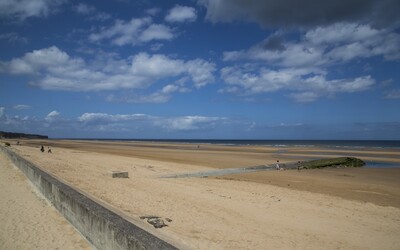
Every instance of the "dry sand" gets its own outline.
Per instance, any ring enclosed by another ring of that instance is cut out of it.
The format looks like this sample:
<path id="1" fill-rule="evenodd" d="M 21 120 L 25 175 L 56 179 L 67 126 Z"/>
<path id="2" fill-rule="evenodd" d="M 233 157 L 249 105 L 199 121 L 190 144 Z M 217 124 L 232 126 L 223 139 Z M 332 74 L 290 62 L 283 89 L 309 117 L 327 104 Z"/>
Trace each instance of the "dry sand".
<path id="1" fill-rule="evenodd" d="M 0 222 L 0 249 L 92 249 L 88 242 L 67 222 L 65 218 L 57 212 L 55 208 L 48 204 L 43 198 L 39 197 L 33 186 L 29 183 L 27 179 L 10 161 L 4 154 L 0 152 Z"/>
<path id="2" fill-rule="evenodd" d="M 296 161 L 293 155 L 309 154 L 315 156 L 314 152 L 309 151 L 298 153 L 295 148 L 234 147 L 203 145 L 198 149 L 194 145 L 108 142 L 60 141 L 23 141 L 21 146 L 12 146 L 13 150 L 58 178 L 95 197 L 106 203 L 143 227 L 170 241 L 176 242 L 188 249 L 256 249 L 400 249 L 400 211 L 399 207 L 400 185 L 398 181 L 400 174 L 398 170 L 389 169 L 376 172 L 374 169 L 362 169 L 345 172 L 351 169 L 309 170 L 300 172 L 294 171 L 279 171 L 261 172 L 212 178 L 163 179 L 158 177 L 167 174 L 201 171 L 219 168 L 251 166 L 274 162 L 278 156 L 281 161 Z M 358 150 L 346 153 L 357 153 L 369 158 L 377 158 L 390 162 L 398 162 L 398 150 Z M 171 219 L 167 227 L 156 230 L 138 218 L 146 215 L 153 215 Z M 108 174 L 115 170 L 129 171 L 130 179 L 113 179 Z M 53 153 L 41 153 L 37 145 L 51 144 Z M 341 155 L 339 151 L 320 149 L 318 155 Z"/>

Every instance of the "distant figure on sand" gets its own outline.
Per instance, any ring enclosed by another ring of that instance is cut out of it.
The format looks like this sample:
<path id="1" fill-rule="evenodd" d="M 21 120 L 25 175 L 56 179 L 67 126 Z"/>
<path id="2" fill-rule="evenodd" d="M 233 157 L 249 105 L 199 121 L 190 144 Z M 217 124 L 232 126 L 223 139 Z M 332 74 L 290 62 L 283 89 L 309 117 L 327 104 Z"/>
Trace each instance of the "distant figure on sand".
<path id="1" fill-rule="evenodd" d="M 298 160 L 297 166 L 297 170 L 300 171 L 301 166 L 301 162 L 299 161 Z"/>
<path id="2" fill-rule="evenodd" d="M 49 146 L 48 148 L 48 153 L 52 153 L 52 152 Z"/>
<path id="3" fill-rule="evenodd" d="M 278 159 L 276 165 L 276 170 L 280 170 L 279 161 Z"/>
<path id="4" fill-rule="evenodd" d="M 40 151 L 43 152 L 45 151 L 44 147 L 42 145 Z"/>

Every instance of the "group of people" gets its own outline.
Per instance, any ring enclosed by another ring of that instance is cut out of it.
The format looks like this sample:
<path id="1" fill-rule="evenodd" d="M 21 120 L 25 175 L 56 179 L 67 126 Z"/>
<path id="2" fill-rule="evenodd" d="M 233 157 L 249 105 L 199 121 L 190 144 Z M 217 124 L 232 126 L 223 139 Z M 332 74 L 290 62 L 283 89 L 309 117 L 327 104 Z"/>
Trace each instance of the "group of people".
<path id="1" fill-rule="evenodd" d="M 277 160 L 276 165 L 276 170 L 286 170 L 284 168 L 280 167 L 279 162 L 279 160 Z M 299 172 L 301 168 L 302 169 L 301 163 L 299 160 L 297 163 L 297 169 Z"/>
<path id="2" fill-rule="evenodd" d="M 45 150 L 43 146 L 42 145 L 40 151 L 42 152 L 46 151 Z M 51 149 L 52 148 L 48 147 L 48 151 L 46 152 L 51 153 L 52 153 Z"/>

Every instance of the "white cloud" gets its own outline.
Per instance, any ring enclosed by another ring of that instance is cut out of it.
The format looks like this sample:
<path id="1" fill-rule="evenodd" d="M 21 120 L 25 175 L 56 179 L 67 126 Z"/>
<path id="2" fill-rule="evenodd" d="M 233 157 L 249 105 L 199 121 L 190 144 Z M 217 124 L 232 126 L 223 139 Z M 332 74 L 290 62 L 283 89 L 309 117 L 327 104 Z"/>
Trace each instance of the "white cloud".
<path id="1" fill-rule="evenodd" d="M 48 122 L 52 122 L 56 120 L 57 120 L 60 115 L 60 113 L 59 112 L 54 110 L 55 111 L 50 112 L 45 118 L 46 121 Z"/>
<path id="2" fill-rule="evenodd" d="M 81 122 L 94 124 L 95 123 L 107 123 L 120 122 L 133 121 L 147 119 L 151 118 L 152 117 L 142 114 L 126 114 L 120 115 L 122 114 L 112 115 L 104 113 L 84 113 L 77 119 Z"/>
<path id="3" fill-rule="evenodd" d="M 300 83 L 303 75 L 313 74 L 312 70 L 287 69 L 277 70 L 271 70 L 264 68 L 260 68 L 250 69 L 238 67 L 226 67 L 221 70 L 221 78 L 228 84 L 235 87 L 236 90 L 243 94 L 256 94 L 272 92 L 282 89 L 294 88 L 291 86 L 302 86 L 298 83 Z"/>
<path id="4" fill-rule="evenodd" d="M 0 16 L 3 16 L 12 18 L 16 18 L 20 20 L 23 20 L 29 17 L 45 17 L 57 11 L 59 6 L 66 2 L 65 0 L 2 0 L 0 3 Z"/>
<path id="5" fill-rule="evenodd" d="M 155 8 L 157 7 L 149 9 L 146 10 L 146 14 L 150 15 L 151 16 L 155 16 L 162 11 L 161 10 L 160 8 Z"/>
<path id="6" fill-rule="evenodd" d="M 150 55 L 146 53 L 140 53 L 133 56 L 131 60 L 117 60 L 111 57 L 103 57 L 100 62 L 91 60 L 91 64 L 86 63 L 82 58 L 73 57 L 53 46 L 53 47 L 37 50 L 27 53 L 20 58 L 15 58 L 7 62 L 0 62 L 0 72 L 10 74 L 29 74 L 35 77 L 35 81 L 31 82 L 32 85 L 45 89 L 77 91 L 94 91 L 128 89 L 145 89 L 160 80 L 168 80 L 174 82 L 182 78 L 186 78 L 190 79 L 193 85 L 198 88 L 213 82 L 214 78 L 215 64 L 206 61 L 202 59 L 197 59 L 186 61 L 178 59 L 174 59 L 162 54 Z M 164 99 L 168 99 L 171 93 L 160 92 L 152 97 L 163 95 Z M 180 87 L 179 91 L 182 92 L 184 88 Z"/>
<path id="7" fill-rule="evenodd" d="M 157 78 L 169 76 L 175 76 L 181 74 L 185 71 L 184 66 L 185 64 L 183 60 L 171 59 L 169 57 L 160 54 L 150 55 L 146 53 L 139 53 L 133 58 L 132 63 L 132 72 L 138 75 L 155 77 Z"/>
<path id="8" fill-rule="evenodd" d="M 196 10 L 192 7 L 191 7 L 176 5 L 175 7 L 171 9 L 165 18 L 166 21 L 169 22 L 191 22 L 195 21 L 197 17 Z"/>
<path id="9" fill-rule="evenodd" d="M 340 23 L 316 28 L 305 32 L 299 32 L 302 38 L 295 40 L 284 41 L 282 34 L 278 32 L 272 35 L 262 42 L 246 50 L 224 52 L 224 61 L 229 62 L 241 62 L 241 64 L 223 68 L 221 72 L 221 76 L 228 86 L 219 92 L 246 95 L 273 92 L 281 90 L 290 90 L 288 96 L 299 102 L 311 102 L 323 96 L 329 96 L 338 93 L 350 93 L 362 91 L 370 88 L 375 84 L 375 80 L 370 76 L 363 76 L 346 79 L 328 79 L 327 72 L 332 72 L 331 68 L 341 65 L 345 66 L 352 61 L 380 56 L 384 60 L 400 60 L 400 35 L 389 29 L 377 29 L 368 24 Z"/>
<path id="10" fill-rule="evenodd" d="M 215 117 L 193 116 L 184 116 L 182 117 L 178 117 L 163 119 L 158 119 L 155 123 L 156 125 L 168 130 L 178 130 L 182 131 L 189 130 L 200 130 L 212 127 L 214 127 L 216 123 L 218 123 L 224 120 L 226 120 L 226 118 L 220 117 Z"/>
<path id="11" fill-rule="evenodd" d="M 306 44 L 286 43 L 284 49 L 280 50 L 269 50 L 264 48 L 263 44 L 256 45 L 248 50 L 236 51 L 224 52 L 223 57 L 225 61 L 253 60 L 260 61 L 265 61 L 271 64 L 278 65 L 284 67 L 300 67 L 315 66 L 324 63 L 323 50 L 317 47 L 310 44 Z"/>
<path id="12" fill-rule="evenodd" d="M 111 18 L 111 15 L 103 12 L 99 12 L 94 6 L 83 3 L 79 3 L 78 5 L 73 6 L 73 10 L 78 14 L 82 16 L 85 16 L 85 19 L 92 21 L 103 21 L 107 20 Z"/>
<path id="13" fill-rule="evenodd" d="M 143 126 L 150 126 L 164 129 L 168 131 L 178 131 L 197 130 L 201 130 L 214 127 L 219 123 L 224 121 L 227 119 L 223 117 L 188 116 L 172 117 L 164 117 L 152 116 L 144 114 L 115 114 L 115 115 L 104 113 L 84 113 L 77 119 L 81 122 L 89 126 L 107 126 L 111 124 L 118 124 L 122 127 L 128 127 L 135 122 L 136 125 L 140 124 Z"/>
<path id="14" fill-rule="evenodd" d="M 185 66 L 186 70 L 191 77 L 196 87 L 199 88 L 204 86 L 214 81 L 214 78 L 213 73 L 215 70 L 215 64 L 206 61 L 201 59 L 196 59 L 194 60 L 188 61 Z"/>
<path id="15" fill-rule="evenodd" d="M 272 70 L 264 68 L 259 68 L 251 69 L 236 67 L 226 67 L 221 70 L 221 77 L 229 86 L 219 92 L 232 93 L 242 95 L 251 95 L 275 92 L 281 90 L 285 90 L 290 92 L 289 96 L 296 101 L 303 102 L 309 102 L 314 101 L 320 97 L 325 96 L 331 96 L 340 93 L 352 93 L 367 90 L 375 84 L 375 80 L 368 76 L 360 77 L 352 79 L 341 79 L 327 80 L 326 73 L 317 69 L 302 69 L 288 68 L 277 70 Z"/>
<path id="16" fill-rule="evenodd" d="M 356 92 L 363 91 L 370 89 L 376 82 L 371 76 L 366 76 L 362 77 L 358 77 L 354 79 L 348 79 L 332 80 L 327 82 L 331 85 L 332 91 L 337 92 L 352 93 Z"/>
<path id="17" fill-rule="evenodd" d="M 168 26 L 160 24 L 152 24 L 152 19 L 149 17 L 142 18 L 132 18 L 129 22 L 121 20 L 117 20 L 113 26 L 107 27 L 103 27 L 100 32 L 89 34 L 89 40 L 93 42 L 98 42 L 104 40 L 111 40 L 111 43 L 118 46 L 131 45 L 137 45 L 144 42 L 148 42 L 154 40 L 170 40 L 174 38 L 172 31 Z"/>
<path id="18" fill-rule="evenodd" d="M 151 51 L 155 52 L 160 50 L 164 45 L 165 44 L 159 43 L 154 43 L 156 44 L 152 44 L 150 48 Z"/>
<path id="19" fill-rule="evenodd" d="M 169 101 L 173 95 L 164 93 L 162 91 L 158 91 L 156 92 L 148 95 L 144 94 L 139 94 L 127 96 L 118 96 L 112 95 L 107 98 L 108 101 L 114 102 L 135 103 L 165 103 Z"/>
<path id="20" fill-rule="evenodd" d="M 346 62 L 358 58 L 367 58 L 375 56 L 382 56 L 387 60 L 396 60 L 400 59 L 400 48 L 398 45 L 400 42 L 400 35 L 389 29 L 376 29 L 367 24 L 343 23 L 339 23 L 324 27 L 319 27 L 313 30 L 309 31 L 305 34 L 305 40 L 324 49 L 325 57 L 329 58 L 328 62 Z"/>
<path id="21" fill-rule="evenodd" d="M 10 43 L 13 44 L 19 43 L 20 44 L 26 44 L 28 41 L 28 39 L 24 37 L 19 35 L 19 34 L 15 32 L 12 32 L 8 33 L 0 34 L 0 40 L 5 40 Z"/>
<path id="22" fill-rule="evenodd" d="M 370 25 L 353 23 L 349 23 L 341 22 L 342 23 L 337 23 L 327 26 L 320 26 L 310 30 L 305 33 L 305 39 L 311 41 L 312 44 L 322 44 L 333 45 L 337 44 L 361 41 L 373 38 L 379 35 L 379 31 L 370 27 Z"/>
<path id="23" fill-rule="evenodd" d="M 400 89 L 395 89 L 391 90 L 387 92 L 386 91 L 385 98 L 388 99 L 400 99 Z"/>
<path id="24" fill-rule="evenodd" d="M 88 5 L 84 3 L 80 3 L 74 7 L 74 9 L 78 14 L 87 15 L 95 12 L 96 10 L 96 8 L 94 6 Z"/>
<path id="25" fill-rule="evenodd" d="M 63 65 L 71 60 L 68 55 L 64 52 L 60 51 L 57 47 L 53 46 L 48 48 L 39 50 L 35 50 L 32 52 L 27 53 L 21 58 L 12 59 L 9 63 L 4 64 L 4 63 L 0 64 L 0 72 L 8 72 L 12 74 L 32 74 L 44 68 L 49 67 L 55 65 Z"/>
<path id="26" fill-rule="evenodd" d="M 289 95 L 289 96 L 297 102 L 303 103 L 312 102 L 316 100 L 320 97 L 317 93 L 313 92 L 301 92 L 299 93 L 293 93 Z"/>
<path id="27" fill-rule="evenodd" d="M 154 40 L 170 40 L 174 38 L 174 36 L 171 29 L 167 26 L 162 24 L 152 24 L 140 34 L 139 39 L 139 41 L 144 42 L 148 42 Z"/>
<path id="28" fill-rule="evenodd" d="M 214 81 L 213 73 L 215 70 L 215 64 L 206 61 L 202 59 L 198 59 L 192 60 L 186 62 L 182 60 L 175 59 L 171 59 L 164 55 L 155 54 L 157 55 L 151 55 L 151 56 L 145 53 L 140 53 L 134 57 L 132 64 L 132 73 L 142 76 L 161 78 L 169 76 L 176 76 L 184 74 L 190 76 L 193 82 L 196 87 L 201 87 Z"/>
<path id="29" fill-rule="evenodd" d="M 131 138 L 136 135 L 138 139 L 146 135 L 152 137 L 158 136 L 165 137 L 171 136 L 173 132 L 177 134 L 184 132 L 199 133 L 206 131 L 216 131 L 222 127 L 230 123 L 229 119 L 222 117 L 212 117 L 195 115 L 170 117 L 155 116 L 146 114 L 136 113 L 120 114 L 98 113 L 85 113 L 73 119 L 63 118 L 59 112 L 55 110 L 51 112 L 44 118 L 40 118 L 24 116 L 25 117 L 14 116 L 10 117 L 5 114 L 5 108 L 0 106 L 0 127 L 5 130 L 16 131 L 30 131 L 30 133 L 46 134 L 51 136 L 84 137 L 89 137 L 93 136 L 97 137 L 106 135 L 113 136 L 121 136 L 124 138 Z M 175 91 L 175 87 L 169 86 L 164 89 L 164 91 Z"/>
<path id="30" fill-rule="evenodd" d="M 224 61 L 238 61 L 242 60 L 257 61 L 263 61 L 275 66 L 288 67 L 307 67 L 311 66 L 326 67 L 336 63 L 345 63 L 355 59 L 364 58 L 368 58 L 376 56 L 381 56 L 387 60 L 396 60 L 400 59 L 400 35 L 390 30 L 383 29 L 379 30 L 373 28 L 369 25 L 362 25 L 351 23 L 339 23 L 324 27 L 318 27 L 303 34 L 303 38 L 299 41 L 291 41 L 287 42 L 281 41 L 273 47 L 270 46 L 271 40 L 276 39 L 276 35 L 271 36 L 261 43 L 254 46 L 247 50 L 231 51 L 224 52 Z"/>
<path id="31" fill-rule="evenodd" d="M 32 108 L 28 105 L 20 104 L 19 105 L 15 105 L 13 108 L 17 110 L 29 109 Z"/>
<path id="32" fill-rule="evenodd" d="M 191 90 L 179 84 L 168 84 L 161 89 L 151 94 L 127 93 L 116 95 L 117 94 L 112 94 L 107 97 L 107 101 L 113 102 L 134 103 L 165 103 L 169 101 L 174 93 L 185 93 Z"/>

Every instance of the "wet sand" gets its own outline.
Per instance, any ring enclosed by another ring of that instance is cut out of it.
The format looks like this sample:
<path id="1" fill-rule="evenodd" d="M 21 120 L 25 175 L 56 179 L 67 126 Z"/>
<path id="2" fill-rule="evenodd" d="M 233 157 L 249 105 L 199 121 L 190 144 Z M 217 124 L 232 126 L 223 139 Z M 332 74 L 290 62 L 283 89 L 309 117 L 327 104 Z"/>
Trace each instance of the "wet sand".
<path id="1" fill-rule="evenodd" d="M 350 156 L 357 157 L 365 161 L 375 161 L 400 165 L 400 149 L 377 149 L 371 148 L 359 149 L 308 147 L 278 147 L 256 146 L 229 146 L 223 145 L 201 144 L 167 143 L 152 142 L 118 141 L 92 141 L 70 140 L 26 140 L 23 145 L 38 147 L 41 145 L 55 147 L 74 149 L 78 150 L 124 156 L 164 161 L 178 163 L 190 164 L 215 168 L 226 168 L 256 166 L 266 164 L 274 164 L 277 159 L 283 162 L 295 162 L 304 160 L 346 156 Z M 16 144 L 15 139 L 10 143 Z"/>
<path id="2" fill-rule="evenodd" d="M 400 168 L 353 168 L 337 169 L 331 168 L 326 169 L 279 171 L 249 173 L 230 175 L 215 178 L 239 181 L 248 181 L 273 185 L 290 189 L 330 195 L 339 197 L 350 200 L 356 200 L 362 202 L 367 202 L 383 206 L 391 206 L 400 208 Z"/>
<path id="3" fill-rule="evenodd" d="M 284 148 L 252 147 L 237 147 L 210 145 L 198 145 L 131 142 L 62 141 L 49 140 L 45 141 L 23 141 L 21 146 L 12 146 L 13 150 L 58 178 L 106 203 L 149 230 L 189 249 L 316 249 L 327 248 L 360 249 L 397 249 L 400 244 L 400 210 L 399 206 L 400 188 L 399 182 L 400 172 L 396 169 L 333 169 L 296 171 L 298 170 L 260 172 L 209 178 L 188 178 L 172 179 L 158 178 L 163 175 L 267 164 L 273 164 L 277 158 L 282 162 L 300 160 L 305 155 L 324 155 L 343 154 L 342 150 Z M 357 154 L 387 162 L 398 163 L 398 150 L 347 150 L 345 154 Z M 152 215 L 171 220 L 166 227 L 156 230 L 139 218 L 147 215 Z M 129 171 L 130 179 L 112 179 L 109 174 L 113 170 Z M 51 145 L 53 154 L 40 153 L 38 145 Z"/>

